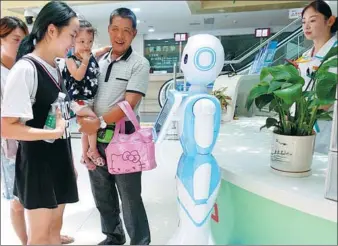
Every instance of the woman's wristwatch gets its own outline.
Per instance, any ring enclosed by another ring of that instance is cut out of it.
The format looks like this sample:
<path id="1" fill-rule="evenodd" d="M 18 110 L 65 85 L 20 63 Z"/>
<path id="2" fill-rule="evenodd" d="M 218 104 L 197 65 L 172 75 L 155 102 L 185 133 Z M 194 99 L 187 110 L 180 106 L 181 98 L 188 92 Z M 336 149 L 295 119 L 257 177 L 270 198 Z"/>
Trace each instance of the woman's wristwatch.
<path id="1" fill-rule="evenodd" d="M 100 123 L 100 128 L 103 129 L 107 127 L 107 123 L 104 121 L 103 116 L 101 116 L 99 117 Z"/>

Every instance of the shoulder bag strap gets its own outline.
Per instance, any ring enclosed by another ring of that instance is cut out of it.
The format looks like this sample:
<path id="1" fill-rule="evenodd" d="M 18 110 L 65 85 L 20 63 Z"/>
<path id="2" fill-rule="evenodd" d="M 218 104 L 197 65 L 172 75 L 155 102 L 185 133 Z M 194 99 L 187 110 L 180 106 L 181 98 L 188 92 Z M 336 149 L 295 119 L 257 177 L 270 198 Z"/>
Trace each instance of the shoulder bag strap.
<path id="1" fill-rule="evenodd" d="M 140 130 L 140 125 L 137 119 L 135 114 L 130 105 L 127 101 L 121 101 L 123 102 L 119 102 L 118 105 L 122 110 L 130 121 L 131 121 L 134 126 L 136 131 Z"/>

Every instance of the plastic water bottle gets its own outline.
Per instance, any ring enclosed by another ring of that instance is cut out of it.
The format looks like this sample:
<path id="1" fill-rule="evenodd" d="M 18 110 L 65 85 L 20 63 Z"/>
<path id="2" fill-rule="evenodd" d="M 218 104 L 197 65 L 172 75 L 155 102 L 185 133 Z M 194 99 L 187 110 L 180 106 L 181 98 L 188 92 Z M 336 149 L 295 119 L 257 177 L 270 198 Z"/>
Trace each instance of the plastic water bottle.
<path id="1" fill-rule="evenodd" d="M 44 129 L 55 129 L 56 127 L 56 111 L 58 107 L 61 111 L 62 113 L 62 105 L 66 96 L 64 93 L 60 92 L 59 91 L 58 97 L 55 102 L 52 103 L 44 126 Z M 51 139 L 47 140 L 43 140 L 49 143 L 52 143 L 56 140 L 54 139 Z"/>

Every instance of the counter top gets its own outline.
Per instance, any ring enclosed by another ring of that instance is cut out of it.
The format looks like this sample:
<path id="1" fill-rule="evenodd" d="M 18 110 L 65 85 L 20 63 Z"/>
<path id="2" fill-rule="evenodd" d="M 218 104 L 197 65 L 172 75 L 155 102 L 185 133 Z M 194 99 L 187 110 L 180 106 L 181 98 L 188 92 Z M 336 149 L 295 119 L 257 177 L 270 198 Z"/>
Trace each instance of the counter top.
<path id="1" fill-rule="evenodd" d="M 326 199 L 324 197 L 326 171 L 328 166 L 328 159 L 327 155 L 315 153 L 313 157 L 312 175 L 304 178 L 296 178 L 288 177 L 273 173 L 269 164 L 272 133 L 269 129 L 258 130 L 264 124 L 266 117 L 253 117 L 251 118 L 243 118 L 227 123 L 221 125 L 218 141 L 213 152 L 222 170 L 222 175 L 223 179 L 239 187 L 278 203 L 330 221 L 337 222 L 337 202 Z"/>

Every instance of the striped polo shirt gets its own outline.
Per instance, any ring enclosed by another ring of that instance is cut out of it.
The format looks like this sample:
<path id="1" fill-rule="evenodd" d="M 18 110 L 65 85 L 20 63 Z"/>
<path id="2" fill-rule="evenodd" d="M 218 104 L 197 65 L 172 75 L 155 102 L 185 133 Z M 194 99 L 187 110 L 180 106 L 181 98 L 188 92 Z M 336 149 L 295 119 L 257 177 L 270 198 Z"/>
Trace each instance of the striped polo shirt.
<path id="1" fill-rule="evenodd" d="M 140 93 L 144 97 L 148 88 L 149 78 L 149 71 L 150 67 L 149 62 L 146 58 L 138 54 L 130 47 L 124 55 L 115 60 L 111 59 L 111 51 L 103 56 L 99 61 L 100 73 L 98 81 L 98 90 L 94 102 L 94 110 L 97 115 L 100 116 L 110 111 L 115 104 L 123 100 L 126 92 Z M 134 109 L 134 112 L 138 115 L 139 102 Z"/>

